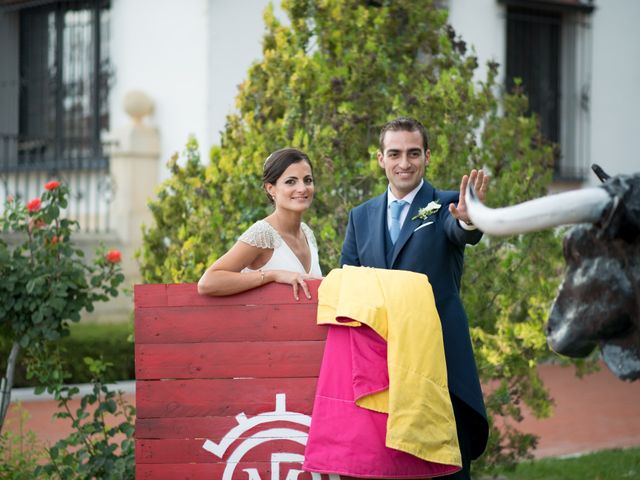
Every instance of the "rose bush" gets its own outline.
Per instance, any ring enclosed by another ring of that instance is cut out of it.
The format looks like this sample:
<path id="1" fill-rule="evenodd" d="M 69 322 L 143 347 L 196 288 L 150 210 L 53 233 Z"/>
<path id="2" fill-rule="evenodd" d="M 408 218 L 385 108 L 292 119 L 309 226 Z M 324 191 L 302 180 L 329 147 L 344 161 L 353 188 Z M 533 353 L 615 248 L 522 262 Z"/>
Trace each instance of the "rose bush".
<path id="1" fill-rule="evenodd" d="M 112 250 L 107 253 L 103 247 L 99 248 L 93 261 L 86 261 L 83 251 L 72 243 L 72 233 L 79 227 L 76 221 L 61 217 L 61 213 L 67 206 L 68 188 L 57 181 L 49 181 L 41 196 L 32 199 L 25 205 L 10 196 L 5 203 L 0 222 L 4 239 L 0 239 L 0 334 L 13 344 L 1 386 L 0 421 L 0 432 L 8 409 L 16 359 L 23 348 L 30 373 L 38 378 L 43 386 L 60 385 L 65 374 L 54 364 L 56 356 L 51 356 L 51 345 L 68 333 L 69 322 L 78 322 L 82 311 L 92 311 L 95 302 L 105 301 L 118 294 L 118 287 L 124 279 L 119 262 L 121 258 L 120 252 Z"/>

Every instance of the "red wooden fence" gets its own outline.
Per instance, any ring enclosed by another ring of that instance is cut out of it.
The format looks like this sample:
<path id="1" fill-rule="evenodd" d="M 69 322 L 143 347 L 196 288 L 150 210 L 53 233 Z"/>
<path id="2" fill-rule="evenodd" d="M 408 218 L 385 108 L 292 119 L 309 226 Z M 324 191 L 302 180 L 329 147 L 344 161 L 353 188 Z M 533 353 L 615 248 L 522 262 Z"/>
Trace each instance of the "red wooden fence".
<path id="1" fill-rule="evenodd" d="M 273 284 L 234 296 L 214 298 L 199 296 L 193 284 L 165 285 L 139 285 L 135 287 L 135 350 L 136 372 L 136 478 L 141 479 L 299 480 L 327 478 L 300 470 L 327 328 L 316 325 L 317 293 L 318 281 L 311 282 L 312 299 L 294 300 L 291 287 Z"/>

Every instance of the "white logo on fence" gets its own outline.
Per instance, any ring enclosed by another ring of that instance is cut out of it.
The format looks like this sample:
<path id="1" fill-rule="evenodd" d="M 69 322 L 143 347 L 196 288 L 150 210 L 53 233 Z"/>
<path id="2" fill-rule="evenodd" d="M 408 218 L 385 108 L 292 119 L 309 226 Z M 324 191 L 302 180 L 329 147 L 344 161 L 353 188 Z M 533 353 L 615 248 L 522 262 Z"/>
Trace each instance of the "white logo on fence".
<path id="1" fill-rule="evenodd" d="M 250 418 L 243 413 L 237 414 L 236 419 L 238 424 L 225 434 L 219 444 L 207 439 L 202 447 L 222 459 L 227 449 L 247 431 L 259 425 L 274 422 L 288 422 L 309 427 L 311 420 L 310 416 L 295 412 L 286 411 L 286 393 L 276 394 L 276 406 L 274 411 L 262 413 Z M 259 431 L 246 439 L 234 450 L 227 460 L 222 480 L 232 480 L 234 471 L 239 462 L 248 451 L 257 446 L 270 441 L 289 440 L 306 446 L 307 438 L 307 432 L 293 428 L 273 428 Z M 271 480 L 280 480 L 280 464 L 297 463 L 302 464 L 304 457 L 296 453 L 279 452 L 271 454 Z M 247 480 L 263 480 L 256 468 L 247 468 L 242 470 L 247 473 Z M 285 480 L 296 480 L 303 471 L 298 469 L 289 469 Z M 322 480 L 322 475 L 311 472 L 312 480 Z M 340 480 L 340 476 L 332 474 L 328 476 L 329 480 Z"/>

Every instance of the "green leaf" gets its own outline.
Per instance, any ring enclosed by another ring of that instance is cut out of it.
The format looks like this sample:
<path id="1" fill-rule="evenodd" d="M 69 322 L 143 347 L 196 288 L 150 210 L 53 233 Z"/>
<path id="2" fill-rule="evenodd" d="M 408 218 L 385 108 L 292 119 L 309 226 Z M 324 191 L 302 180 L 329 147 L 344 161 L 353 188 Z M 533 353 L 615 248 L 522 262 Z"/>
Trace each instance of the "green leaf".
<path id="1" fill-rule="evenodd" d="M 56 446 L 52 446 L 54 447 L 49 448 L 48 452 L 50 456 L 54 461 L 58 458 L 59 454 L 59 450 Z"/>
<path id="2" fill-rule="evenodd" d="M 105 407 L 108 412 L 114 414 L 117 410 L 117 405 L 115 401 L 113 400 L 108 400 L 105 404 L 106 407 Z"/>

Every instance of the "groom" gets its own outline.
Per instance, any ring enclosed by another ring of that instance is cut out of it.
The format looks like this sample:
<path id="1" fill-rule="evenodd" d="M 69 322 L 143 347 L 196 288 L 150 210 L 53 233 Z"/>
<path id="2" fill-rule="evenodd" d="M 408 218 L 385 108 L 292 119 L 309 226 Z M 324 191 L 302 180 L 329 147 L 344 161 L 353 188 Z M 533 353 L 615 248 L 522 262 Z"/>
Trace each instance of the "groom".
<path id="1" fill-rule="evenodd" d="M 379 166 L 384 169 L 389 185 L 386 192 L 358 206 L 351 211 L 341 257 L 341 265 L 363 266 L 413 271 L 426 274 L 433 289 L 437 308 L 442 324 L 449 388 L 456 421 L 463 464 L 463 469 L 459 473 L 439 478 L 470 479 L 470 461 L 479 457 L 485 449 L 488 435 L 488 426 L 484 403 L 472 349 L 467 318 L 459 294 L 465 244 L 477 244 L 483 234 L 471 224 L 466 208 L 465 193 L 467 183 L 471 182 L 482 201 L 487 190 L 488 178 L 480 171 L 473 170 L 462 178 L 459 192 L 437 190 L 423 178 L 430 161 L 427 132 L 424 126 L 415 119 L 401 117 L 386 124 L 381 130 L 377 155 Z"/>

